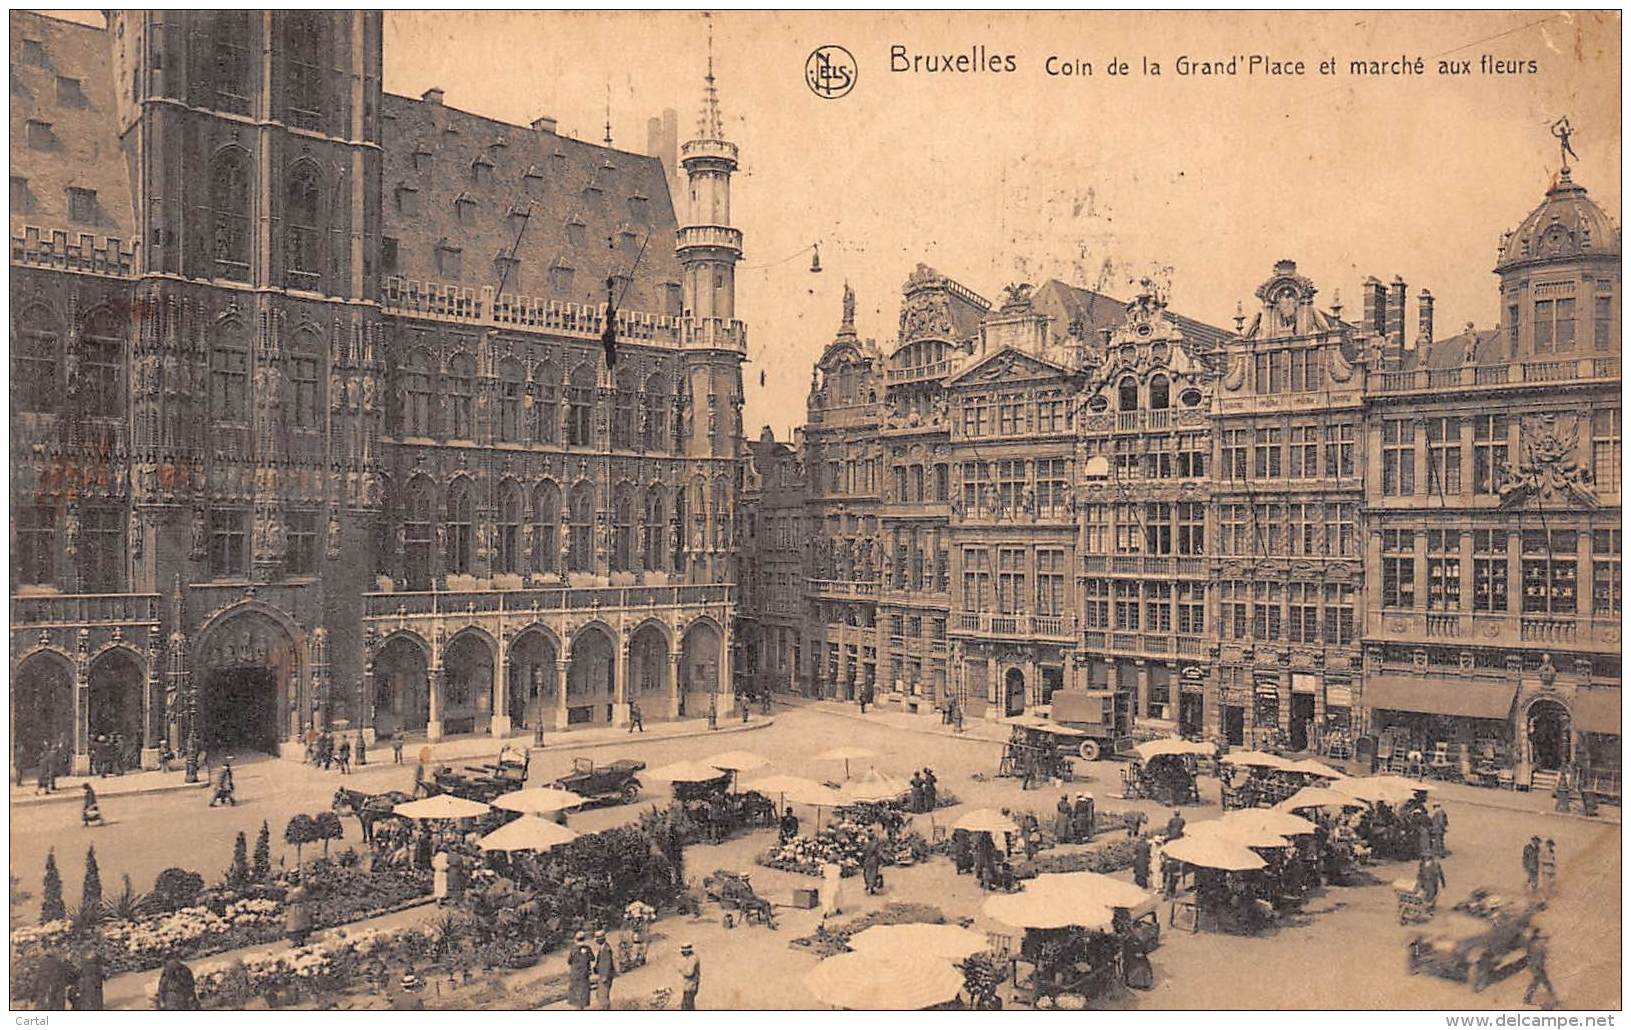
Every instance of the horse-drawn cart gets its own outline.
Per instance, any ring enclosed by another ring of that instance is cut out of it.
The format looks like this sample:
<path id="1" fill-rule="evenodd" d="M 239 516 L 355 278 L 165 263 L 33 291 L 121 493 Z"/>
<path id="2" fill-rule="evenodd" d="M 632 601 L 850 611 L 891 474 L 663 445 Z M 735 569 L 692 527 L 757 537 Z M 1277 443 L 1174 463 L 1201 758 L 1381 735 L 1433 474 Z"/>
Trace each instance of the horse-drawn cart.
<path id="1" fill-rule="evenodd" d="M 1067 782 L 1074 780 L 1074 759 L 1089 736 L 1086 732 L 1033 716 L 1020 716 L 1003 720 L 1011 726 L 1011 736 L 1004 749 L 997 776 L 1008 776 L 1035 781 L 1057 779 Z"/>

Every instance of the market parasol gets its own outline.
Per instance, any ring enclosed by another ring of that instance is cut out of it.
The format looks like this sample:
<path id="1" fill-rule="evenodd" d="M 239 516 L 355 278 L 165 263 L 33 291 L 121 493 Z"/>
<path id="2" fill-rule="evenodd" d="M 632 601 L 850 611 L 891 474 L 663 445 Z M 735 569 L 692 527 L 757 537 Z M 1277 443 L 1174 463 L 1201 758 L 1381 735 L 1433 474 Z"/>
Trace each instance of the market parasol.
<path id="1" fill-rule="evenodd" d="M 812 806 L 817 809 L 817 825 L 820 825 L 820 809 L 825 808 L 834 808 L 843 803 L 838 791 L 813 781 L 807 781 L 806 783 L 789 786 L 785 793 L 787 799 L 798 803 Z M 797 779 L 795 776 L 788 779 Z"/>
<path id="2" fill-rule="evenodd" d="M 864 748 L 849 746 L 844 746 L 821 753 L 814 757 L 818 760 L 843 761 L 845 765 L 845 779 L 849 779 L 849 761 L 854 760 L 868 759 L 878 757 L 876 752 Z"/>
<path id="3" fill-rule="evenodd" d="M 522 814 L 552 815 L 563 811 L 567 811 L 588 803 L 588 799 L 572 792 L 555 788 L 541 787 L 514 791 L 500 796 L 492 802 L 493 807 Z"/>
<path id="4" fill-rule="evenodd" d="M 1301 789 L 1286 800 L 1273 807 L 1277 810 L 1294 812 L 1300 810 L 1319 807 L 1363 808 L 1364 803 L 1350 795 L 1341 792 L 1330 787 L 1318 786 L 1309 786 Z"/>
<path id="5" fill-rule="evenodd" d="M 807 778 L 783 774 L 776 774 L 768 776 L 763 776 L 741 785 L 741 789 L 753 791 L 769 796 L 774 795 L 778 796 L 784 805 L 788 796 L 813 791 L 831 791 L 821 784 Z M 799 800 L 795 795 L 794 800 Z"/>
<path id="6" fill-rule="evenodd" d="M 1347 778 L 1345 774 L 1323 763 L 1313 759 L 1303 759 L 1292 763 L 1286 771 L 1331 780 L 1337 780 Z"/>
<path id="7" fill-rule="evenodd" d="M 931 956 L 957 962 L 989 949 L 991 945 L 984 935 L 953 924 L 908 923 L 872 926 L 850 938 L 848 944 L 855 951 L 886 955 L 909 954 Z"/>
<path id="8" fill-rule="evenodd" d="M 1290 813 L 1271 809 L 1242 809 L 1231 813 L 1223 818 L 1223 822 L 1255 828 L 1283 837 L 1287 837 L 1314 833 L 1317 828 L 1313 822 Z"/>
<path id="9" fill-rule="evenodd" d="M 1289 770 L 1292 764 L 1289 760 L 1277 755 L 1260 751 L 1242 751 L 1229 753 L 1223 757 L 1222 761 L 1229 764 L 1247 766 L 1254 766 L 1283 771 Z"/>
<path id="10" fill-rule="evenodd" d="M 1000 721 L 1006 724 L 1050 733 L 1063 736 L 1080 737 L 1092 736 L 1089 732 L 1031 714 L 1023 714 L 1004 718 Z"/>
<path id="11" fill-rule="evenodd" d="M 490 811 L 489 805 L 448 794 L 441 794 L 426 798 L 397 804 L 392 811 L 397 815 L 416 820 L 450 820 L 477 817 Z"/>
<path id="12" fill-rule="evenodd" d="M 1064 895 L 1059 891 L 1039 890 L 1028 886 L 1016 893 L 991 895 L 984 904 L 983 911 L 987 916 L 1009 926 L 1027 929 L 1055 929 L 1072 926 L 1088 929 L 1107 929 L 1115 914 L 1110 906 L 1095 903 L 1085 897 Z"/>
<path id="13" fill-rule="evenodd" d="M 646 771 L 645 775 L 653 779 L 681 783 L 701 783 L 724 778 L 726 774 L 719 769 L 705 763 L 689 761 L 681 761 Z"/>
<path id="14" fill-rule="evenodd" d="M 1397 776 L 1375 776 L 1335 781 L 1333 789 L 1348 796 L 1365 802 L 1398 805 L 1410 800 L 1417 791 L 1425 791 L 1426 787 Z"/>
<path id="15" fill-rule="evenodd" d="M 908 792 L 911 786 L 905 781 L 880 773 L 873 769 L 865 777 L 852 783 L 846 783 L 838 792 L 842 804 L 886 801 L 895 799 Z"/>
<path id="16" fill-rule="evenodd" d="M 769 759 L 745 750 L 736 750 L 720 753 L 703 759 L 703 764 L 731 773 L 740 790 L 739 775 L 741 771 L 761 768 L 770 764 Z"/>
<path id="17" fill-rule="evenodd" d="M 1228 871 L 1246 871 L 1263 869 L 1267 864 L 1265 860 L 1237 841 L 1223 834 L 1192 835 L 1187 833 L 1183 837 L 1166 844 L 1164 850 L 1166 857 L 1198 867 Z"/>
<path id="18" fill-rule="evenodd" d="M 806 975 L 804 984 L 819 1001 L 836 1008 L 858 1010 L 920 1010 L 943 1004 L 956 998 L 963 989 L 963 975 L 946 959 L 923 953 L 888 954 L 872 951 L 857 951 L 838 954 L 821 962 Z"/>
<path id="19" fill-rule="evenodd" d="M 521 851 L 533 851 L 544 852 L 575 839 L 580 835 L 576 831 L 546 819 L 522 817 L 479 839 L 481 850 L 510 852 Z"/>
<path id="20" fill-rule="evenodd" d="M 1082 903 L 1111 908 L 1135 909 L 1150 901 L 1153 895 L 1135 885 L 1108 875 L 1089 871 L 1065 873 L 1045 873 L 1038 876 L 1026 886 L 1026 890 L 1071 899 L 1073 903 Z"/>
<path id="21" fill-rule="evenodd" d="M 1186 755 L 1209 756 L 1215 754 L 1216 746 L 1210 743 L 1189 740 L 1173 737 L 1144 742 L 1134 747 L 1134 751 L 1142 760 L 1147 761 L 1157 757 L 1168 755 Z"/>
<path id="22" fill-rule="evenodd" d="M 1020 834 L 1020 829 L 1011 817 L 1000 812 L 989 809 L 978 809 L 963 814 L 952 825 L 952 829 L 978 833 L 1001 834 Z"/>
<path id="23" fill-rule="evenodd" d="M 1193 836 L 1208 840 L 1221 839 L 1236 845 L 1252 848 L 1273 848 L 1286 847 L 1290 843 L 1281 834 L 1266 830 L 1244 821 L 1225 818 L 1192 824 L 1187 828 L 1183 839 Z"/>

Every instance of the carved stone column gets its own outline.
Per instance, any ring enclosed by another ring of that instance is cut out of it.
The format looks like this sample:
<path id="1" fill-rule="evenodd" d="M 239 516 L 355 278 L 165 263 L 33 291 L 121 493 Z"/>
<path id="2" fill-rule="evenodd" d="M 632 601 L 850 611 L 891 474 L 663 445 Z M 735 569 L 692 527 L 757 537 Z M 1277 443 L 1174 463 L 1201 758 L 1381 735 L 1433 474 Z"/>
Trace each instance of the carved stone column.
<path id="1" fill-rule="evenodd" d="M 428 670 L 427 681 L 428 705 L 428 717 L 426 729 L 427 740 L 434 741 L 441 739 L 443 732 L 441 714 L 443 695 L 446 679 L 446 673 L 438 655 L 437 663 Z"/>

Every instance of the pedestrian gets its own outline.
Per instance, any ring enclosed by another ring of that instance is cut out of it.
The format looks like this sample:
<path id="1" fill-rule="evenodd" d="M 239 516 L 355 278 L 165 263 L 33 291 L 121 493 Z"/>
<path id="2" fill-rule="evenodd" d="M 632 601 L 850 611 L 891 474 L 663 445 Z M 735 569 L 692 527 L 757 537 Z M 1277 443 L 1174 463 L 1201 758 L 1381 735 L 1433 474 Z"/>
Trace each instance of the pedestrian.
<path id="1" fill-rule="evenodd" d="M 1183 837 L 1186 823 L 1179 810 L 1174 809 L 1166 825 L 1166 837 L 1169 842 Z"/>
<path id="2" fill-rule="evenodd" d="M 339 746 L 337 757 L 337 764 L 342 775 L 348 774 L 352 753 L 352 746 L 349 738 L 343 738 Z"/>
<path id="3" fill-rule="evenodd" d="M 1035 786 L 1036 778 L 1036 767 L 1037 763 L 1030 755 L 1023 759 L 1022 781 L 1021 785 L 1022 791 L 1029 791 Z"/>
<path id="4" fill-rule="evenodd" d="M 961 829 L 953 829 L 951 836 L 951 852 L 956 873 L 962 875 L 969 873 L 973 867 L 974 858 L 973 845 L 969 831 Z"/>
<path id="5" fill-rule="evenodd" d="M 597 931 L 595 935 L 596 951 L 594 965 L 595 976 L 598 980 L 599 991 L 597 995 L 600 1009 L 609 1011 L 612 1007 L 611 997 L 614 980 L 618 972 L 615 953 L 608 941 L 605 931 Z"/>
<path id="6" fill-rule="evenodd" d="M 992 834 L 988 832 L 978 832 L 975 837 L 974 874 L 981 886 L 985 887 L 991 882 L 996 863 L 996 847 Z"/>
<path id="7" fill-rule="evenodd" d="M 1435 804 L 1432 814 L 1433 838 L 1434 856 L 1441 859 L 1447 856 L 1447 838 L 1448 816 L 1442 804 Z"/>
<path id="8" fill-rule="evenodd" d="M 40 751 L 36 775 L 37 782 L 36 795 L 52 793 L 53 785 L 52 767 L 55 759 L 53 748 L 48 743 Z"/>
<path id="9" fill-rule="evenodd" d="M 1548 950 L 1545 937 L 1540 928 L 1531 926 L 1526 946 L 1527 964 L 1531 979 L 1523 998 L 1525 1004 L 1533 1003 L 1537 989 L 1545 987 L 1545 999 L 1540 1008 L 1548 1010 L 1558 1007 L 1558 999 L 1546 969 Z"/>
<path id="10" fill-rule="evenodd" d="M 1541 841 L 1538 835 L 1533 835 L 1523 848 L 1522 859 L 1528 892 L 1532 894 L 1538 892 L 1541 858 Z"/>
<path id="11" fill-rule="evenodd" d="M 313 919 L 309 901 L 309 894 L 300 879 L 296 879 L 285 900 L 286 908 L 285 928 L 289 941 L 296 948 L 304 945 L 313 925 Z"/>
<path id="12" fill-rule="evenodd" d="M 81 957 L 77 979 L 74 985 L 72 1000 L 72 1008 L 76 1011 L 101 1011 L 104 1007 L 104 991 L 105 971 L 99 954 L 93 949 L 87 949 Z"/>
<path id="13" fill-rule="evenodd" d="M 716 730 L 718 726 L 718 714 L 717 693 L 710 693 L 707 714 L 707 721 L 709 730 Z"/>
<path id="14" fill-rule="evenodd" d="M 97 797 L 89 782 L 82 783 L 82 825 L 87 828 L 94 823 L 104 823 L 103 817 L 100 811 Z"/>
<path id="15" fill-rule="evenodd" d="M 1072 823 L 1073 819 L 1071 802 L 1068 794 L 1062 794 L 1056 807 L 1055 836 L 1058 843 L 1073 843 Z"/>
<path id="16" fill-rule="evenodd" d="M 1125 818 L 1130 839 L 1142 837 L 1145 823 L 1147 818 L 1146 814 L 1140 810 L 1134 809 L 1127 813 Z"/>
<path id="17" fill-rule="evenodd" d="M 841 892 L 842 870 L 838 864 L 829 862 L 822 865 L 822 882 L 819 888 L 819 899 L 821 903 L 821 915 L 824 920 L 841 913 Z"/>
<path id="18" fill-rule="evenodd" d="M 164 773 L 168 773 L 172 771 L 171 767 L 176 755 L 166 738 L 160 741 L 159 748 L 159 770 Z"/>
<path id="19" fill-rule="evenodd" d="M 431 865 L 433 872 L 433 897 L 439 903 L 444 903 L 448 900 L 449 892 L 449 867 L 451 862 L 445 847 L 436 851 L 431 861 Z"/>
<path id="20" fill-rule="evenodd" d="M 882 861 L 880 844 L 875 840 L 869 840 L 865 847 L 865 852 L 862 863 L 863 881 L 867 895 L 875 895 L 879 892 L 881 885 L 881 871 Z"/>
<path id="21" fill-rule="evenodd" d="M 632 733 L 637 730 L 644 734 L 643 714 L 637 701 L 631 700 L 629 703 L 629 732 Z"/>
<path id="22" fill-rule="evenodd" d="M 1572 794 L 1570 786 L 1566 778 L 1560 776 L 1554 789 L 1555 811 L 1565 813 L 1570 811 Z"/>
<path id="23" fill-rule="evenodd" d="M 1442 867 L 1431 855 L 1421 858 L 1418 868 L 1416 889 L 1425 901 L 1428 913 L 1436 912 L 1436 902 L 1441 888 L 1448 885 Z"/>
<path id="24" fill-rule="evenodd" d="M 398 728 L 392 735 L 392 742 L 393 764 L 398 765 L 403 764 L 403 754 L 405 743 L 405 735 L 402 729 Z"/>
<path id="25" fill-rule="evenodd" d="M 709 804 L 709 823 L 712 843 L 721 844 L 727 835 L 728 814 L 723 796 L 715 793 Z"/>
<path id="26" fill-rule="evenodd" d="M 791 806 L 786 806 L 785 813 L 780 821 L 779 838 L 781 843 L 788 843 L 797 837 L 799 832 L 799 822 Z"/>
<path id="27" fill-rule="evenodd" d="M 192 1011 L 198 1009 L 195 980 L 191 970 L 179 957 L 172 956 L 163 968 L 156 992 L 156 1009 L 163 1011 Z"/>
<path id="28" fill-rule="evenodd" d="M 920 813 L 925 811 L 924 800 L 924 782 L 921 771 L 915 771 L 910 781 L 910 812 Z"/>
<path id="29" fill-rule="evenodd" d="M 1022 845 L 1027 861 L 1033 862 L 1040 847 L 1040 827 L 1037 819 L 1032 813 L 1027 813 L 1022 816 L 1021 823 L 1021 829 Z"/>
<path id="30" fill-rule="evenodd" d="M 595 955 L 589 944 L 588 934 L 580 930 L 574 935 L 574 944 L 568 958 L 569 983 L 568 1000 L 574 1009 L 583 1010 L 589 1006 L 591 999 L 591 988 L 590 981 L 595 961 Z"/>
<path id="31" fill-rule="evenodd" d="M 1548 838 L 1540 855 L 1540 882 L 1543 893 L 1549 897 L 1553 894 L 1556 888 L 1557 876 L 1557 859 L 1554 839 Z"/>
<path id="32" fill-rule="evenodd" d="M 230 758 L 224 762 L 217 779 L 215 788 L 208 807 L 214 807 L 223 802 L 235 807 L 235 780 Z"/>
<path id="33" fill-rule="evenodd" d="M 938 797 L 937 788 L 937 779 L 932 768 L 925 767 L 924 771 L 925 789 L 925 800 L 926 810 L 931 813 L 936 810 Z"/>
<path id="34" fill-rule="evenodd" d="M 681 1009 L 687 1011 L 695 1011 L 697 994 L 700 986 L 700 963 L 694 952 L 693 946 L 688 942 L 681 945 L 678 971 L 682 993 L 681 1002 Z"/>
<path id="35" fill-rule="evenodd" d="M 750 721 L 750 707 L 746 693 L 742 693 L 738 695 L 738 702 L 740 711 L 741 721 L 744 725 Z"/>
<path id="36" fill-rule="evenodd" d="M 1150 843 L 1147 839 L 1140 837 L 1136 843 L 1133 868 L 1135 884 L 1142 889 L 1148 890 L 1152 859 L 1152 849 Z"/>
<path id="37" fill-rule="evenodd" d="M 69 990 L 75 979 L 75 969 L 56 952 L 47 952 L 42 958 L 37 971 L 35 1001 L 40 1008 L 49 1011 L 62 1011 L 68 1008 L 67 998 Z"/>

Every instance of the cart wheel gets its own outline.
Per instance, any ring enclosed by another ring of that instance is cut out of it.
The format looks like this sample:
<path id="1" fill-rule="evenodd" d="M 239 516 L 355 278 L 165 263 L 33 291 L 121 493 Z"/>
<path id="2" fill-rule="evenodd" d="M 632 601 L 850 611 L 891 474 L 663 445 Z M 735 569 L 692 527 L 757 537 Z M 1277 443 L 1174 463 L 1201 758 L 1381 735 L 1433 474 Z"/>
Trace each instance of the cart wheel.
<path id="1" fill-rule="evenodd" d="M 641 784 L 636 780 L 630 780 L 623 787 L 621 793 L 622 804 L 633 804 L 637 799 L 641 790 Z"/>
<path id="2" fill-rule="evenodd" d="M 1079 748 L 1079 755 L 1084 761 L 1093 762 L 1098 761 L 1101 756 L 1101 747 L 1099 742 L 1095 740 L 1090 739 L 1082 742 Z"/>

